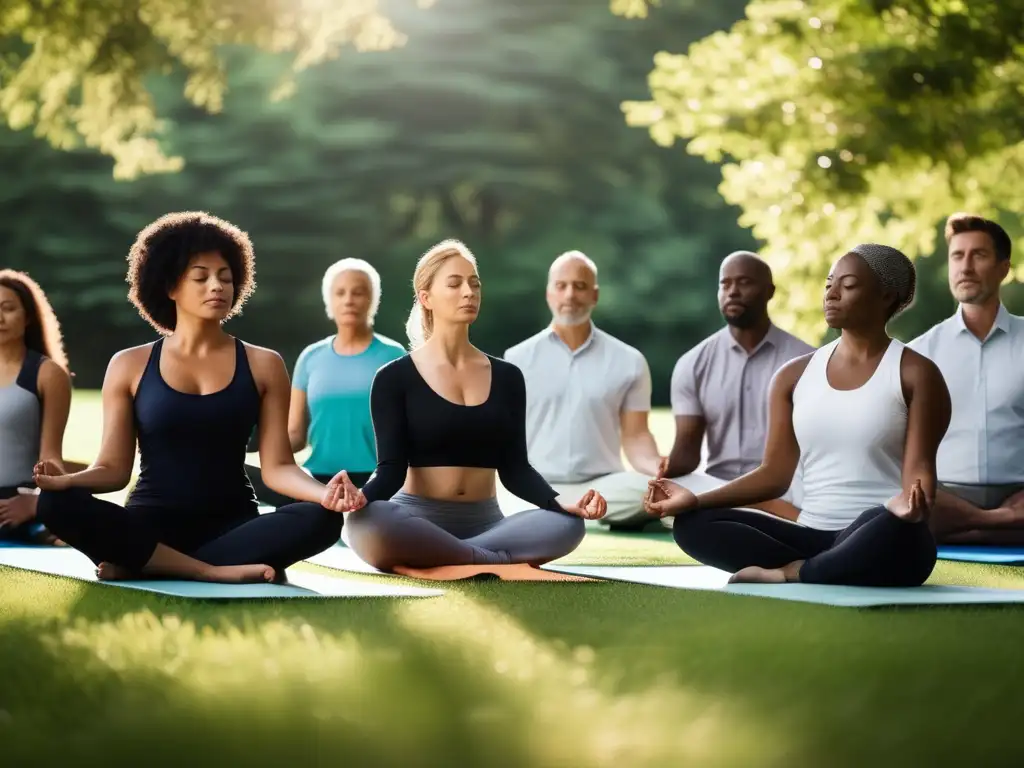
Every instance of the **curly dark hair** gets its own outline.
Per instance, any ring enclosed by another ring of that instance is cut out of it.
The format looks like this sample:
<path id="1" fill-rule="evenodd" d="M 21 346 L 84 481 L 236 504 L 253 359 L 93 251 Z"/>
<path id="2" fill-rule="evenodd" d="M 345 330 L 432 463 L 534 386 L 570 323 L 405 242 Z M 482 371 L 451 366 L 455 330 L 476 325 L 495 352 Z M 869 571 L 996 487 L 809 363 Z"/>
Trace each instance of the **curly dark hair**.
<path id="1" fill-rule="evenodd" d="M 165 214 L 140 232 L 128 255 L 129 268 L 126 279 L 130 286 L 128 296 L 143 318 L 161 334 L 169 334 L 176 328 L 176 305 L 168 295 L 185 273 L 192 258 L 199 253 L 217 252 L 226 260 L 231 270 L 234 286 L 232 304 L 226 320 L 238 314 L 255 288 L 255 263 L 253 246 L 247 234 L 232 224 L 205 212 L 188 211 Z"/>
<path id="2" fill-rule="evenodd" d="M 24 339 L 26 347 L 47 357 L 66 371 L 69 371 L 69 363 L 64 349 L 62 335 L 58 319 L 45 293 L 39 285 L 26 273 L 10 269 L 1 269 L 0 274 L 0 285 L 9 289 L 18 295 L 26 315 L 27 322 Z"/>

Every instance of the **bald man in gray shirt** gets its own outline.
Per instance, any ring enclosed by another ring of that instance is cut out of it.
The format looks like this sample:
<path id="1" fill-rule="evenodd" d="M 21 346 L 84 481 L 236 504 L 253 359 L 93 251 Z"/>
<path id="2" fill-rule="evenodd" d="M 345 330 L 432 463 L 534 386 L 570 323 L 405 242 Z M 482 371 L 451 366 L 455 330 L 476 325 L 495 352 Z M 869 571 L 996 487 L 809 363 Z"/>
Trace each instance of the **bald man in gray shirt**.
<path id="1" fill-rule="evenodd" d="M 590 317 L 598 299 L 597 266 L 578 250 L 558 256 L 550 268 L 546 295 L 553 317 L 552 325 L 506 351 L 504 357 L 523 371 L 527 390 L 526 426 L 529 461 L 559 493 L 571 495 L 593 487 L 605 497 L 608 507 L 602 523 L 621 529 L 640 528 L 654 521 L 642 508 L 649 479 L 656 473 L 661 458 L 648 424 L 651 401 L 651 376 L 646 360 L 639 351 L 596 327 Z M 623 452 L 634 471 L 627 471 L 622 461 Z"/>
<path id="2" fill-rule="evenodd" d="M 676 422 L 676 435 L 665 475 L 696 493 L 706 492 L 755 469 L 762 463 L 766 440 L 769 385 L 777 370 L 790 360 L 813 351 L 813 347 L 773 325 L 766 308 L 775 291 L 770 267 L 754 253 L 742 251 L 731 254 L 721 264 L 718 297 L 720 309 L 727 325 L 682 356 L 674 368 L 671 383 L 671 403 Z M 784 498 L 757 507 L 794 520 L 798 511 L 792 502 L 799 502 L 799 480 Z M 708 452 L 705 473 L 697 473 L 705 436 Z"/>

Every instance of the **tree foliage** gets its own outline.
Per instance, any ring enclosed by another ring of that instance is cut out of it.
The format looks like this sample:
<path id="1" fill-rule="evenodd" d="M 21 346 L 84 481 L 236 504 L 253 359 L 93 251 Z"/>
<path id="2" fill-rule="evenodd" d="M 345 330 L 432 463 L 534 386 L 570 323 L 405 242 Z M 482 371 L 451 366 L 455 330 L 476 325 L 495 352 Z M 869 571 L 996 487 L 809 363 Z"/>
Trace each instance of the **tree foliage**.
<path id="1" fill-rule="evenodd" d="M 547 266 L 560 251 L 581 248 L 600 264 L 602 292 L 597 322 L 642 349 L 652 364 L 658 402 L 666 401 L 669 372 L 679 355 L 722 323 L 714 300 L 718 263 L 730 251 L 754 244 L 736 222 L 738 212 L 717 195 L 718 169 L 696 158 L 659 146 L 621 120 L 620 100 L 644 96 L 652 54 L 686 34 L 692 39 L 729 25 L 742 14 L 743 0 L 666 9 L 661 21 L 619 19 L 593 0 L 519 2 L 444 0 L 426 13 L 381 6 L 409 42 L 382 54 L 342 50 L 337 59 L 301 72 L 289 99 L 274 101 L 267 96 L 291 66 L 290 57 L 233 48 L 223 53 L 227 84 L 222 111 L 213 115 L 182 97 L 186 71 L 151 81 L 155 109 L 167 121 L 161 148 L 187 161 L 179 173 L 147 175 L 129 183 L 113 181 L 102 157 L 83 149 L 59 153 L 25 133 L 0 133 L 0 164 L 16 170 L 3 193 L 14 215 L 0 218 L 7 263 L 28 268 L 50 292 L 67 330 L 80 385 L 96 385 L 113 350 L 152 337 L 125 299 L 125 255 L 138 229 L 169 209 L 202 208 L 228 218 L 252 234 L 257 254 L 257 291 L 231 332 L 280 350 L 289 361 L 311 340 L 329 332 L 318 288 L 323 269 L 344 255 L 368 258 L 382 273 L 384 294 L 377 328 L 399 340 L 410 305 L 412 268 L 422 251 L 444 237 L 462 237 L 479 256 L 484 283 L 484 310 L 473 332 L 474 341 L 493 355 L 541 328 L 550 319 L 543 297 Z"/>
<path id="2" fill-rule="evenodd" d="M 213 113 L 221 109 L 226 91 L 224 47 L 247 46 L 291 55 L 291 65 L 277 85 L 277 95 L 288 93 L 293 74 L 336 56 L 345 44 L 367 52 L 401 45 L 405 38 L 378 9 L 376 0 L 156 0 L 5 0 L 0 6 L 0 114 L 14 131 L 33 126 L 36 134 L 58 148 L 67 149 L 83 144 L 115 159 L 114 176 L 124 179 L 144 174 L 180 170 L 184 158 L 165 153 L 159 139 L 163 125 L 146 84 L 150 76 L 184 71 L 183 95 L 192 104 Z"/>
<path id="3" fill-rule="evenodd" d="M 821 285 L 832 261 L 856 242 L 875 241 L 897 246 L 913 257 L 937 251 L 940 221 L 955 210 L 969 210 L 1002 218 L 1021 247 L 1024 242 L 1019 214 L 1024 192 L 1024 0 L 773 0 L 752 0 L 745 19 L 690 46 L 687 54 L 659 53 L 649 80 L 651 99 L 624 103 L 628 124 L 647 127 L 659 146 L 687 139 L 687 151 L 715 163 L 723 162 L 721 194 L 744 211 L 740 221 L 767 245 L 763 251 L 777 271 L 782 321 L 813 337 L 824 331 L 820 308 Z"/>

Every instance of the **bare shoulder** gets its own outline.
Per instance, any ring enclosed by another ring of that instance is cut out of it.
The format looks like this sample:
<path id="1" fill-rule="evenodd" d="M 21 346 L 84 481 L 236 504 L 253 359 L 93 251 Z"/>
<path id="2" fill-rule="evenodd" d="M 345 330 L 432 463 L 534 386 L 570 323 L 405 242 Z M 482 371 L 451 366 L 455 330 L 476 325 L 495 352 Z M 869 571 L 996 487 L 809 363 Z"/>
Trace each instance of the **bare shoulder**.
<path id="1" fill-rule="evenodd" d="M 900 369 L 901 379 L 905 385 L 916 386 L 928 386 L 945 385 L 945 381 L 939 368 L 931 359 L 908 346 L 904 346 L 902 354 Z"/>
<path id="2" fill-rule="evenodd" d="M 55 388 L 70 389 L 71 383 L 71 378 L 68 372 L 49 358 L 45 358 L 42 362 L 38 372 L 37 383 L 40 389 L 51 389 Z"/>
<path id="3" fill-rule="evenodd" d="M 804 373 L 816 350 L 791 359 L 780 367 L 772 378 L 771 389 L 774 393 L 780 391 L 790 395 Z"/>
<path id="4" fill-rule="evenodd" d="M 132 382 L 140 377 L 146 366 L 156 341 L 122 350 L 113 355 L 108 364 L 105 381 L 115 385 L 125 385 L 129 386 Z"/>
<path id="5" fill-rule="evenodd" d="M 251 344 L 246 342 L 242 342 L 250 368 L 256 378 L 264 380 L 278 378 L 283 374 L 287 378 L 287 370 L 282 356 L 276 350 Z"/>

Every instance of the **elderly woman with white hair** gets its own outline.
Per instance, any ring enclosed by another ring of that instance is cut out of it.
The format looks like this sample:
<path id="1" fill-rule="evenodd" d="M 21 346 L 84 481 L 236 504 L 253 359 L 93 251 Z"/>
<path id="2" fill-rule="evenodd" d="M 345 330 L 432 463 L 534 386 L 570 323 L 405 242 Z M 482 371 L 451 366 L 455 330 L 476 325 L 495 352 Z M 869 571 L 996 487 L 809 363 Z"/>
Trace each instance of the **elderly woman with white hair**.
<path id="1" fill-rule="evenodd" d="M 331 264 L 322 278 L 322 294 L 327 317 L 337 325 L 335 333 L 306 347 L 299 356 L 294 369 L 288 423 L 288 432 L 292 450 L 297 453 L 309 445 L 312 451 L 304 463 L 305 469 L 322 483 L 344 468 L 353 482 L 361 486 L 369 477 L 377 463 L 374 434 L 370 413 L 370 388 L 377 369 L 406 353 L 398 342 L 374 332 L 373 326 L 381 296 L 381 279 L 375 268 L 363 259 L 346 258 Z M 293 501 L 265 488 L 255 467 L 246 467 L 261 503 L 277 507 Z"/>
<path id="2" fill-rule="evenodd" d="M 885 245 L 858 245 L 836 261 L 828 276 L 823 299 L 825 321 L 842 334 L 838 339 L 781 367 L 770 384 L 768 437 L 762 466 L 715 490 L 696 495 L 669 480 L 653 480 L 644 506 L 655 516 L 675 516 L 673 532 L 678 546 L 698 561 L 734 573 L 733 581 L 814 583 L 882 587 L 918 586 L 927 580 L 936 562 L 936 545 L 927 520 L 937 491 L 936 452 L 951 419 L 950 395 L 936 364 L 887 335 L 886 324 L 912 302 L 916 281 L 913 263 L 901 252 Z M 799 460 L 802 464 L 804 493 L 799 518 L 794 522 L 744 508 L 780 496 L 789 485 Z"/>

